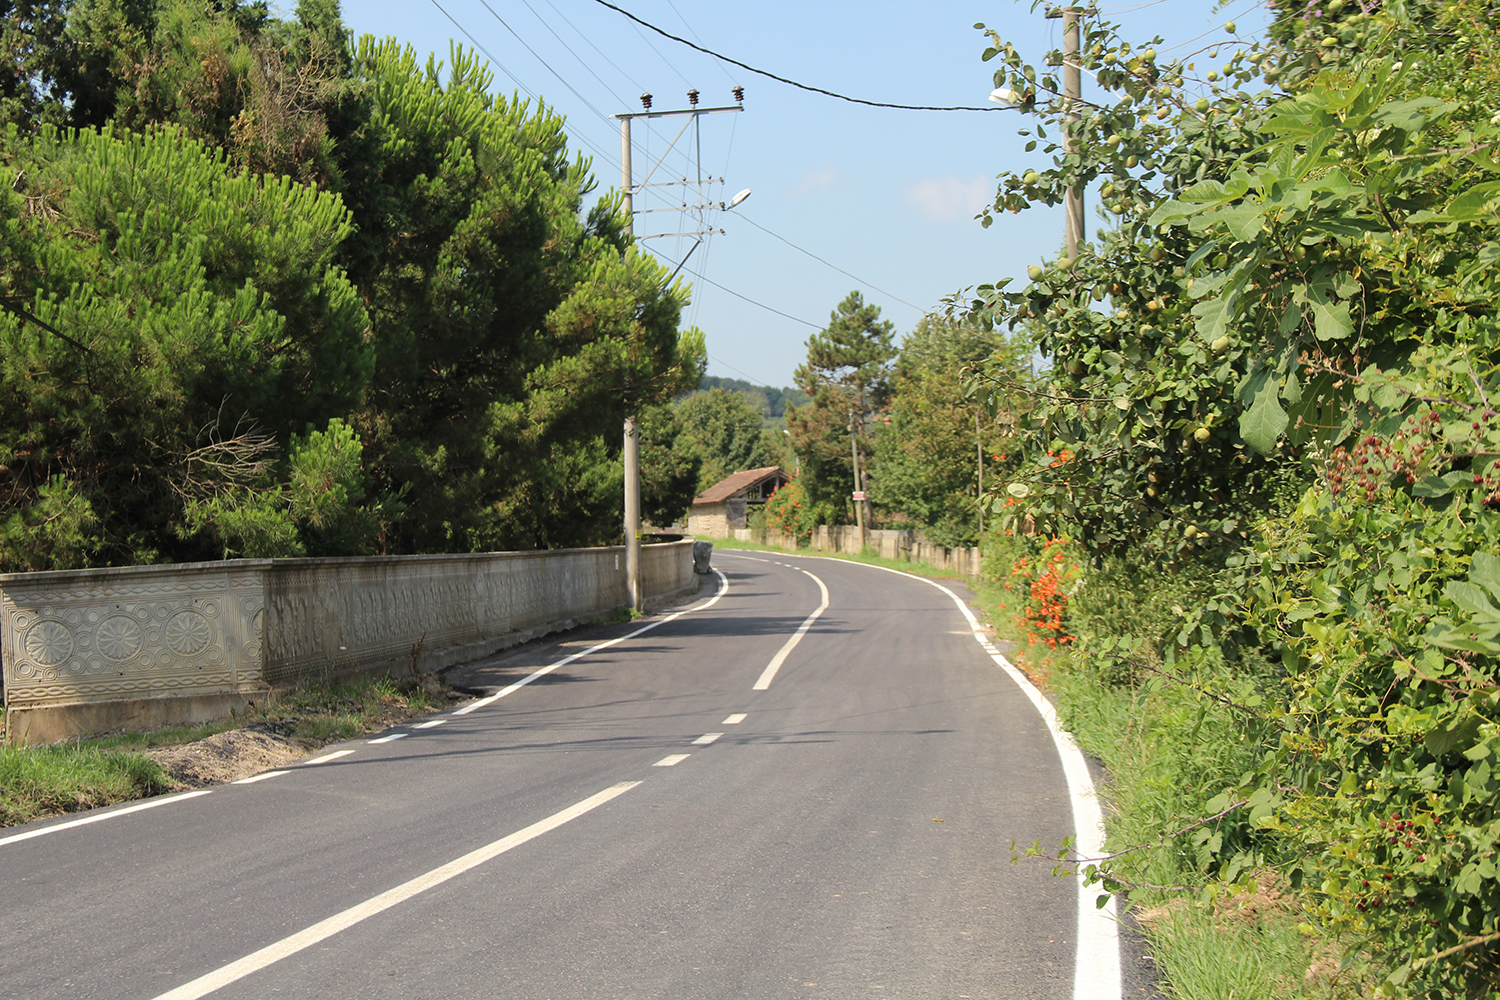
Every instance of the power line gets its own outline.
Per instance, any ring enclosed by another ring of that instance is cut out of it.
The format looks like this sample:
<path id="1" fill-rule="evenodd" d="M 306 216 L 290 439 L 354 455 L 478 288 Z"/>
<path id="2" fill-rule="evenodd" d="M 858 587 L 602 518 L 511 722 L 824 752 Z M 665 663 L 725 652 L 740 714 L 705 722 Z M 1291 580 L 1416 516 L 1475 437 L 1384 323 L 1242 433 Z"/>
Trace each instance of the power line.
<path id="1" fill-rule="evenodd" d="M 585 70 L 589 72 L 600 85 L 618 101 L 623 102 L 606 81 L 596 73 L 593 69 L 541 16 L 528 0 L 522 0 L 525 5 L 537 19 Z"/>
<path id="2" fill-rule="evenodd" d="M 597 108 L 541 57 L 490 5 L 486 0 L 480 0 L 481 5 L 509 32 L 550 72 L 591 111 L 602 120 L 608 122 L 608 115 Z"/>
<path id="3" fill-rule="evenodd" d="M 539 112 L 544 99 L 525 85 L 459 22 L 440 5 L 437 0 L 431 0 L 434 6 L 470 40 L 477 50 L 484 54 L 489 61 L 507 75 L 516 86 L 537 102 Z M 597 156 L 606 162 L 618 167 L 619 163 L 617 159 L 599 148 L 581 134 L 572 134 L 572 138 L 591 149 Z"/>
<path id="4" fill-rule="evenodd" d="M 998 106 L 986 107 L 962 106 L 915 106 L 871 101 L 847 96 L 828 90 L 804 84 L 754 67 L 696 44 L 657 27 L 606 0 L 595 0 L 600 4 L 669 39 L 751 72 L 797 88 L 831 97 L 848 102 L 873 107 L 903 110 L 952 112 L 959 111 L 989 112 L 1012 110 L 1007 107 Z"/>
<path id="5" fill-rule="evenodd" d="M 823 327 L 783 312 L 734 291 L 712 280 L 705 277 L 700 273 L 684 268 L 685 273 L 689 274 L 709 284 L 750 304 L 816 330 L 822 331 Z M 648 246 L 641 245 L 659 259 L 672 263 L 669 259 L 663 257 Z"/>
<path id="6" fill-rule="evenodd" d="M 925 315 L 927 310 L 878 287 L 854 274 L 839 267 L 756 223 L 742 212 L 736 213 L 739 218 L 789 246 L 869 288 L 912 308 Z"/>
<path id="7" fill-rule="evenodd" d="M 758 377 L 745 372 L 710 354 L 708 358 L 715 363 L 735 372 L 750 380 L 752 384 L 764 387 L 776 388 L 771 382 L 757 379 Z"/>

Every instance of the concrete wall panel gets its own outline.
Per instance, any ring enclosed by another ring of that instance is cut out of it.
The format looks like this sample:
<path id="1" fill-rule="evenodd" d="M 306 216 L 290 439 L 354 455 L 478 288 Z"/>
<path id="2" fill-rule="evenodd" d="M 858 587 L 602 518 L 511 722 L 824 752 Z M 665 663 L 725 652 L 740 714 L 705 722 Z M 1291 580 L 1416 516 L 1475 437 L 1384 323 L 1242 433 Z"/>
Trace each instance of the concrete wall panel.
<path id="1" fill-rule="evenodd" d="M 224 562 L 0 575 L 0 653 L 9 739 L 43 740 L 123 726 L 135 720 L 198 721 L 208 705 L 238 705 L 274 686 L 384 672 L 429 671 L 477 657 L 545 632 L 598 618 L 628 603 L 622 547 L 575 550 L 345 559 L 232 560 Z M 650 601 L 696 588 L 691 540 L 642 547 L 642 591 Z"/>

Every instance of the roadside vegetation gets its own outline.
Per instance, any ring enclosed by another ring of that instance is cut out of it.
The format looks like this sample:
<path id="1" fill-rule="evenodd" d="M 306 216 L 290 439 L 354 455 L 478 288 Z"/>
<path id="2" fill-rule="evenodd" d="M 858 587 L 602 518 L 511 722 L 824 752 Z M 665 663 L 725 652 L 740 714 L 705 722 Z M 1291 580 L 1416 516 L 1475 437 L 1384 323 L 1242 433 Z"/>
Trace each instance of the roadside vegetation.
<path id="1" fill-rule="evenodd" d="M 214 756 L 230 758 L 241 752 L 231 734 L 248 731 L 276 744 L 284 759 L 293 759 L 326 744 L 351 739 L 436 710 L 447 696 L 411 681 L 382 678 L 373 680 L 312 684 L 267 699 L 230 718 L 205 725 L 113 734 L 100 737 L 34 747 L 0 746 L 0 826 L 12 826 L 55 815 L 111 805 L 200 785 L 213 776 L 202 768 L 173 767 L 184 755 L 153 752 L 213 741 Z"/>
<path id="2" fill-rule="evenodd" d="M 1005 476 L 994 484 L 995 532 L 986 538 L 991 613 L 1015 632 L 1022 659 L 1047 676 L 1065 721 L 1110 769 L 1110 857 L 1078 860 L 1145 923 L 1170 991 L 1190 996 L 1338 996 L 1365 993 L 1435 997 L 1493 996 L 1500 987 L 1500 794 L 1495 775 L 1500 652 L 1500 464 L 1497 224 L 1500 220 L 1500 22 L 1487 2 L 1277 4 L 1269 39 L 1241 39 L 1232 23 L 1201 51 L 1172 60 L 1090 21 L 1081 48 L 1101 92 L 1070 122 L 1056 99 L 1059 52 L 1033 63 L 994 31 L 984 56 L 1034 123 L 1028 130 L 1052 164 L 1002 175 L 994 212 L 1058 203 L 1072 184 L 1097 184 L 1107 219 L 1075 259 L 1041 259 L 1022 288 L 988 287 L 953 307 L 979 323 L 1035 332 L 1043 365 L 1034 383 L 996 362 L 968 367 L 973 395 L 1002 408 L 1028 399 Z"/>

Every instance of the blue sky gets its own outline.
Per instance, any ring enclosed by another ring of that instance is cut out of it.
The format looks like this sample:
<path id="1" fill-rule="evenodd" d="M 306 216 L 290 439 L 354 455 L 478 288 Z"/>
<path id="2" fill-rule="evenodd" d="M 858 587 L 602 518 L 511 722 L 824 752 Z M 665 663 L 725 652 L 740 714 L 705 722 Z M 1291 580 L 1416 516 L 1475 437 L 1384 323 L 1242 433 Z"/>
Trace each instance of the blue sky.
<path id="1" fill-rule="evenodd" d="M 498 91 L 538 96 L 567 117 L 571 145 L 591 159 L 602 189 L 620 187 L 620 129 L 610 114 L 639 111 L 642 90 L 653 93 L 655 111 L 687 108 L 687 90 L 697 88 L 702 106 L 733 105 L 732 86 L 745 87 L 744 112 L 702 116 L 663 161 L 652 181 L 694 180 L 695 189 L 656 187 L 637 197 L 636 208 L 663 209 L 696 202 L 697 175 L 716 179 L 705 191 L 715 205 L 747 187 L 754 192 L 740 207 L 705 219 L 715 232 L 693 252 L 684 269 L 694 288 L 684 320 L 707 334 L 710 374 L 777 386 L 789 386 L 806 344 L 842 298 L 856 288 L 903 334 L 947 295 L 978 284 L 1023 275 L 1027 265 L 1054 254 L 1062 241 L 1060 209 L 1003 215 L 986 231 L 973 218 L 993 195 L 996 173 L 1038 161 L 1015 133 L 1028 122 L 1013 112 L 915 112 L 864 107 L 790 87 L 667 40 L 592 0 L 487 0 L 377 0 L 343 0 L 344 21 L 355 33 L 391 36 L 446 59 L 451 39 L 488 49 Z M 1036 61 L 1060 40 L 1061 23 L 1020 2 L 727 3 L 722 0 L 613 0 L 646 22 L 759 69 L 851 97 L 900 104 L 986 106 L 994 66 L 980 61 L 985 44 L 976 21 L 995 27 Z M 1236 19 L 1241 38 L 1265 23 L 1265 8 L 1255 1 L 1218 7 L 1209 0 L 1159 0 L 1099 6 L 1100 16 L 1125 25 L 1131 39 L 1165 38 L 1164 54 L 1190 53 L 1224 37 L 1223 24 Z M 661 119 L 633 128 L 635 181 L 661 157 L 685 119 Z M 699 225 L 675 210 L 638 215 L 636 235 L 691 231 Z M 691 238 L 666 236 L 643 241 L 672 267 L 694 246 Z M 1092 197 L 1087 206 L 1090 232 L 1099 225 Z"/>

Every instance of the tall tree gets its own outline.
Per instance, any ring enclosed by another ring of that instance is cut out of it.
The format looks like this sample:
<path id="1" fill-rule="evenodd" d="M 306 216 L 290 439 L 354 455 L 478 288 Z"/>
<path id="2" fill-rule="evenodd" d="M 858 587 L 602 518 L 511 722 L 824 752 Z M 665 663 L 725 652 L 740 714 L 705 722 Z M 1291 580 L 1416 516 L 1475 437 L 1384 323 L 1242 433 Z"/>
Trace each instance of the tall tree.
<path id="1" fill-rule="evenodd" d="M 0 467 L 6 486 L 0 514 L 10 525 L 0 561 L 10 568 L 37 569 L 66 564 L 216 557 L 228 551 L 265 555 L 299 552 L 291 495 L 280 490 L 276 463 L 296 433 L 325 425 L 355 404 L 370 378 L 374 357 L 365 337 L 368 317 L 353 287 L 332 260 L 351 225 L 339 198 L 297 184 L 234 173 L 220 154 L 167 130 L 138 135 L 86 130 L 72 137 L 47 126 L 34 137 L 0 139 L 0 161 L 17 182 L 0 190 L 0 231 L 7 251 L 0 261 Z M 27 525 L 47 523 L 50 508 L 91 525 L 91 541 L 70 544 L 67 555 L 26 542 Z"/>
<path id="2" fill-rule="evenodd" d="M 702 492 L 732 473 L 778 463 L 778 454 L 767 446 L 761 413 L 747 402 L 743 393 L 719 388 L 691 395 L 676 404 L 676 413 L 681 429 L 677 445 L 687 454 L 697 458 L 699 466 L 698 491 Z"/>
<path id="3" fill-rule="evenodd" d="M 812 398 L 810 403 L 787 410 L 787 423 L 793 446 L 803 465 L 803 483 L 815 500 L 841 508 L 851 488 L 863 489 L 870 472 L 867 462 L 873 450 L 868 424 L 872 414 L 887 404 L 891 390 L 894 326 L 880 317 L 880 308 L 865 303 L 861 294 L 854 290 L 831 312 L 829 326 L 807 340 L 808 360 L 794 373 L 798 388 Z M 860 483 L 855 483 L 854 464 L 860 464 Z"/>
<path id="4" fill-rule="evenodd" d="M 876 457 L 880 473 L 872 481 L 871 499 L 888 511 L 902 513 L 932 541 L 942 545 L 975 544 L 981 519 L 978 509 L 981 474 L 990 485 L 1009 468 L 1019 418 L 1026 408 L 1027 397 L 1019 389 L 1029 383 L 1030 340 L 1023 332 L 1011 337 L 962 319 L 935 314 L 923 318 L 903 340 L 894 373 L 888 426 L 877 439 Z M 979 365 L 992 372 L 1001 367 L 1015 376 L 1019 388 L 1007 404 L 991 412 L 963 390 L 962 371 Z"/>
<path id="5" fill-rule="evenodd" d="M 241 219 L 222 217 L 208 182 L 166 191 L 148 225 L 179 219 L 181 246 L 108 236 L 112 220 L 87 218 L 70 232 L 86 252 L 48 269 L 19 256 L 0 262 L 0 293 L 27 303 L 44 323 L 42 302 L 94 294 L 93 305 L 134 315 L 141 309 L 108 278 L 117 260 L 180 261 L 185 272 L 161 277 L 158 288 L 192 288 L 192 267 L 239 276 L 243 288 L 228 288 L 235 311 L 200 325 L 203 334 L 249 319 L 257 302 L 272 306 L 257 337 L 286 340 L 267 358 L 224 367 L 230 433 L 244 414 L 269 436 L 252 463 L 261 472 L 174 515 L 171 503 L 131 508 L 157 538 L 166 523 L 224 551 L 250 551 L 236 538 L 257 530 L 257 550 L 345 545 L 348 537 L 321 528 L 292 530 L 266 510 L 326 512 L 326 506 L 290 503 L 292 485 L 337 481 L 342 502 L 363 506 L 388 552 L 589 544 L 619 537 L 619 421 L 698 383 L 703 363 L 702 334 L 677 328 L 686 290 L 624 236 L 619 197 L 603 197 L 585 214 L 582 203 L 595 184 L 585 160 L 569 153 L 562 119 L 548 108 L 491 96 L 491 75 L 472 54 L 455 47 L 446 66 L 390 41 L 347 45 L 334 0 L 302 0 L 294 23 L 271 17 L 265 4 L 176 0 L 79 0 L 66 6 L 25 8 L 39 51 L 18 52 L 11 32 L 0 65 L 0 108 L 44 144 L 13 162 L 65 161 L 74 142 L 93 151 L 95 139 L 39 131 L 47 114 L 80 126 L 107 124 L 123 147 L 96 176 L 45 177 L 52 188 L 7 193 L 5 243 L 36 233 L 44 248 L 67 242 L 69 230 L 48 226 L 52 201 L 66 183 L 131 210 L 155 189 L 148 174 L 126 182 L 137 131 L 154 157 L 167 134 L 195 149 L 216 169 L 300 212 L 316 201 L 315 228 L 300 245 L 280 239 L 282 222 L 262 204 Z M 343 316 L 357 304 L 355 361 L 319 340 L 326 312 Z M 304 351 L 328 368 L 326 382 L 287 396 Z M 55 336 L 19 366 L 62 366 Z M 13 426 L 43 426 L 25 415 L 42 397 L 25 392 Z M 144 544 L 139 551 L 177 557 L 183 546 Z M 173 363 L 216 365 L 217 348 Z M 77 268 L 105 252 L 99 280 Z M 224 348 L 237 351 L 242 339 L 231 325 Z M 130 549 L 110 541 L 110 561 Z M 405 494 L 400 522 L 388 518 Z"/>

